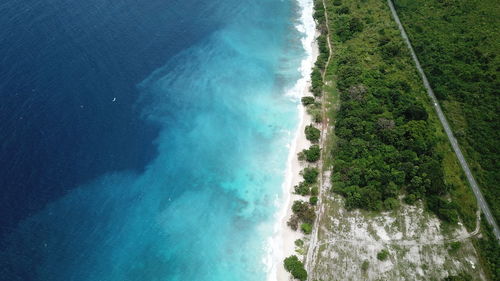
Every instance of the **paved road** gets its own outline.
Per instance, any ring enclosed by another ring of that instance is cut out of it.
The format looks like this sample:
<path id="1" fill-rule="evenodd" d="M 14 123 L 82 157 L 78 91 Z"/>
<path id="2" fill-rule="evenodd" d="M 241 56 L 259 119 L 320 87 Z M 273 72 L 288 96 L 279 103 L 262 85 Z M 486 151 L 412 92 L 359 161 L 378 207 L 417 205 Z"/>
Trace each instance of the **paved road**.
<path id="1" fill-rule="evenodd" d="M 431 87 L 423 70 L 406 33 L 401 23 L 391 0 L 387 0 L 393 16 L 397 24 L 402 36 L 408 47 L 411 53 L 411 55 L 422 78 L 427 92 L 433 103 L 433 105 L 448 137 L 458 159 L 466 175 L 468 181 L 477 199 L 478 204 L 485 215 L 487 220 L 493 228 L 494 233 L 498 241 L 500 241 L 500 230 L 491 213 L 487 203 L 482 194 L 475 180 L 463 155 L 448 123 L 442 111 Z"/>

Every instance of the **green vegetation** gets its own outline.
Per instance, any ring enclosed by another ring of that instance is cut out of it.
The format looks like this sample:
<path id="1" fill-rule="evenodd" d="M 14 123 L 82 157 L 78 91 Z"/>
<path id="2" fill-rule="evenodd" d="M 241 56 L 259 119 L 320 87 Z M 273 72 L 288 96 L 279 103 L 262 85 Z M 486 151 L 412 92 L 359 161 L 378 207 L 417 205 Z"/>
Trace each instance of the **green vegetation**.
<path id="1" fill-rule="evenodd" d="M 369 262 L 368 260 L 364 260 L 364 262 L 362 264 L 361 268 L 363 272 L 366 272 L 368 270 L 369 266 Z"/>
<path id="2" fill-rule="evenodd" d="M 315 98 L 310 96 L 305 96 L 307 97 L 303 97 L 302 96 L 301 101 L 304 106 L 307 106 L 315 103 Z"/>
<path id="3" fill-rule="evenodd" d="M 310 194 L 310 187 L 304 180 L 294 187 L 294 189 L 295 193 L 304 196 L 306 196 Z"/>
<path id="4" fill-rule="evenodd" d="M 500 6 L 496 0 L 462 0 L 446 1 L 424 0 L 395 0 L 395 6 L 425 72 L 439 100 L 478 183 L 497 221 L 500 221 L 500 190 L 498 186 L 500 179 L 500 156 L 497 142 L 500 138 L 500 97 L 499 93 L 500 83 L 498 72 L 500 68 L 500 58 L 498 54 L 500 47 Z"/>
<path id="5" fill-rule="evenodd" d="M 500 246 L 497 239 L 494 235 L 491 227 L 486 221 L 484 215 L 482 215 L 481 222 L 481 229 L 482 237 L 474 241 L 475 246 L 479 249 L 481 259 L 481 263 L 487 274 L 491 280 L 500 280 Z"/>
<path id="6" fill-rule="evenodd" d="M 327 33 L 326 20 L 324 16 L 324 9 L 323 5 L 321 1 L 314 1 L 314 12 L 313 16 L 316 21 L 317 25 L 317 30 L 319 30 L 320 34 L 317 39 L 317 42 L 319 50 L 319 54 L 316 61 L 311 74 L 311 91 L 315 97 L 321 97 L 322 95 L 324 83 L 322 75 L 325 71 L 326 64 L 328 60 L 329 55 L 329 51 L 327 41 Z M 321 109 L 320 107 L 315 111 L 307 111 L 312 115 L 316 122 L 321 122 L 321 120 L 317 121 L 321 118 Z"/>
<path id="7" fill-rule="evenodd" d="M 304 245 L 304 241 L 300 239 L 296 239 L 298 240 L 295 240 L 294 244 L 298 247 L 302 247 Z"/>
<path id="8" fill-rule="evenodd" d="M 303 177 L 305 182 L 308 184 L 313 184 L 317 182 L 317 178 L 319 173 L 318 169 L 314 167 L 306 167 L 301 173 Z"/>
<path id="9" fill-rule="evenodd" d="M 335 147 L 332 152 L 333 156 L 332 190 L 346 197 L 345 205 L 347 209 L 359 208 L 376 211 L 397 209 L 400 205 L 398 196 L 405 193 L 405 203 L 412 204 L 418 200 L 424 200 L 429 209 L 445 221 L 452 223 L 458 222 L 458 216 L 463 214 L 467 216 L 467 225 L 473 227 L 475 206 L 464 211 L 459 204 L 451 202 L 447 199 L 450 191 L 466 189 L 463 179 L 455 177 L 461 173 L 447 141 L 407 50 L 385 2 L 367 0 L 362 3 L 347 1 L 333 10 L 332 28 L 335 32 L 332 37 L 335 53 L 333 64 L 333 75 L 340 98 L 340 107 L 335 117 Z"/>
<path id="10" fill-rule="evenodd" d="M 297 230 L 300 222 L 307 224 L 311 225 L 312 226 L 316 217 L 316 215 L 313 207 L 305 201 L 298 200 L 293 202 L 292 208 L 293 214 L 292 216 L 286 224 L 294 230 Z"/>
<path id="11" fill-rule="evenodd" d="M 469 274 L 465 273 L 461 273 L 458 275 L 449 276 L 443 279 L 443 281 L 472 281 L 473 279 Z"/>
<path id="12" fill-rule="evenodd" d="M 329 54 L 329 50 L 327 44 L 325 19 L 324 18 L 324 10 L 318 10 L 324 6 L 316 0 L 315 5 L 316 10 L 314 16 L 317 21 L 319 29 L 321 33 L 317 40 L 320 52 L 311 74 L 311 91 L 315 97 L 308 96 L 301 99 L 302 104 L 306 107 L 306 112 L 311 115 L 314 122 L 319 123 L 323 122 L 323 108 L 320 100 L 323 90 L 323 75 Z M 297 230 L 300 222 L 300 229 L 305 234 L 311 234 L 316 216 L 314 208 L 318 201 L 318 196 L 319 191 L 316 185 L 320 171 L 314 167 L 306 167 L 301 173 L 304 179 L 295 188 L 295 192 L 304 196 L 311 195 L 309 199 L 309 203 L 301 200 L 295 201 L 292 206 L 293 215 L 286 224 L 294 230 Z M 316 143 L 298 153 L 298 158 L 301 162 L 304 160 L 311 163 L 316 162 L 321 158 L 321 149 L 318 144 L 322 132 L 311 124 L 305 127 L 305 132 L 306 138 L 312 143 Z M 284 260 L 284 266 L 287 271 L 291 273 L 294 278 L 303 281 L 307 280 L 307 273 L 302 262 L 295 256 L 290 256 Z M 295 245 L 299 247 L 303 246 L 303 241 L 299 239 L 295 241 Z M 306 250 L 302 248 L 295 251 L 301 254 Z"/>
<path id="13" fill-rule="evenodd" d="M 302 225 L 301 223 L 301 230 L 302 230 L 304 234 L 311 234 L 312 230 L 312 226 L 311 225 L 307 223 L 303 223 Z"/>
<path id="14" fill-rule="evenodd" d="M 449 249 L 448 249 L 450 253 L 455 253 L 460 249 L 462 245 L 460 241 L 454 241 L 456 242 L 451 242 L 449 245 Z"/>
<path id="15" fill-rule="evenodd" d="M 304 180 L 294 187 L 295 193 L 299 194 L 303 196 L 306 196 L 310 194 L 311 186 L 317 182 L 317 178 L 319 173 L 318 169 L 314 167 L 307 167 L 302 171 L 301 172 L 302 177 L 303 176 Z"/>
<path id="16" fill-rule="evenodd" d="M 284 259 L 284 266 L 287 271 L 291 273 L 294 278 L 303 281 L 307 280 L 307 273 L 302 262 L 299 260 L 297 256 L 293 255 Z"/>
<path id="17" fill-rule="evenodd" d="M 312 143 L 316 143 L 318 142 L 320 138 L 321 132 L 320 130 L 316 128 L 315 128 L 312 124 L 305 127 L 305 131 L 306 139 L 312 142 Z"/>
<path id="18" fill-rule="evenodd" d="M 308 106 L 307 109 L 307 113 L 312 116 L 314 122 L 319 123 L 323 122 L 322 121 L 322 113 L 321 104 L 319 103 L 315 103 L 313 104 Z"/>
<path id="19" fill-rule="evenodd" d="M 319 194 L 319 190 L 317 186 L 313 186 L 310 191 L 311 196 L 318 196 Z"/>
<path id="20" fill-rule="evenodd" d="M 310 204 L 315 206 L 316 205 L 318 201 L 318 197 L 316 196 L 311 196 L 309 200 L 309 202 Z"/>
<path id="21" fill-rule="evenodd" d="M 298 156 L 300 161 L 305 160 L 308 162 L 315 162 L 319 160 L 320 158 L 321 151 L 319 146 L 317 145 L 311 145 L 309 149 L 305 149 L 301 152 L 300 152 Z"/>
<path id="22" fill-rule="evenodd" d="M 312 224 L 314 222 L 315 218 L 315 213 L 313 208 L 307 203 L 303 201 L 297 200 L 298 201 L 294 201 L 292 208 L 293 213 L 298 216 L 298 218 L 302 221 L 306 223 Z"/>
<path id="23" fill-rule="evenodd" d="M 389 256 L 389 252 L 385 249 L 377 253 L 377 259 L 381 261 L 383 261 L 387 260 Z"/>

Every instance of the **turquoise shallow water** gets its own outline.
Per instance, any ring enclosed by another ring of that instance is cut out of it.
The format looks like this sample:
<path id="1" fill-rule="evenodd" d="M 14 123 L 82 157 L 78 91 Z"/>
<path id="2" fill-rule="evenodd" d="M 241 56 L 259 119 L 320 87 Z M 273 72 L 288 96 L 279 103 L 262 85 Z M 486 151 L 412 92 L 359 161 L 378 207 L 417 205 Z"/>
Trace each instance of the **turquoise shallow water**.
<path id="1" fill-rule="evenodd" d="M 267 239 L 271 234 L 281 196 L 289 144 L 297 124 L 297 100 L 285 94 L 300 77 L 298 67 L 305 54 L 300 42 L 301 35 L 296 29 L 300 12 L 295 1 L 259 0 L 211 7 L 226 18 L 217 21 L 216 27 L 187 48 L 178 52 L 136 85 L 138 99 L 134 106 L 141 115 L 142 120 L 159 128 L 159 132 L 153 143 L 158 152 L 142 171 L 124 170 L 110 171 L 72 189 L 21 221 L 5 240 L 6 250 L 1 256 L 2 272 L 12 280 L 266 280 L 266 267 L 263 261 L 267 254 Z M 129 153 L 125 147 L 120 153 Z"/>

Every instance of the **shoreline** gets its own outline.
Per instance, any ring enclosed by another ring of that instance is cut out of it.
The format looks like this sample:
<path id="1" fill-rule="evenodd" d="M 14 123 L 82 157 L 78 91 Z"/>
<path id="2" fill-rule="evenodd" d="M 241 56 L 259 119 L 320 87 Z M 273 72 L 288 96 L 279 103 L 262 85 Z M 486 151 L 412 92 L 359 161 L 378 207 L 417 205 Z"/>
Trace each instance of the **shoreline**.
<path id="1" fill-rule="evenodd" d="M 285 270 L 283 266 L 283 262 L 284 258 L 294 254 L 298 255 L 295 251 L 295 240 L 302 239 L 306 236 L 299 230 L 294 231 L 286 224 L 292 214 L 291 206 L 295 200 L 303 199 L 303 197 L 294 193 L 294 186 L 298 184 L 302 179 L 300 173 L 307 164 L 298 160 L 297 154 L 312 145 L 306 138 L 304 131 L 306 126 L 312 123 L 312 117 L 306 111 L 300 100 L 303 96 L 313 96 L 310 90 L 311 82 L 311 73 L 315 62 L 319 54 L 318 46 L 316 40 L 318 34 L 313 16 L 313 0 L 297 0 L 298 4 L 301 9 L 300 19 L 300 23 L 296 28 L 304 35 L 301 40 L 304 49 L 307 55 L 301 62 L 300 71 L 302 76 L 296 83 L 290 92 L 296 92 L 299 103 L 297 106 L 299 118 L 297 128 L 294 133 L 294 136 L 290 144 L 285 173 L 285 177 L 282 186 L 282 200 L 280 208 L 276 215 L 277 219 L 273 235 L 270 239 L 272 264 L 268 274 L 267 281 L 282 281 L 291 280 L 290 273 Z"/>

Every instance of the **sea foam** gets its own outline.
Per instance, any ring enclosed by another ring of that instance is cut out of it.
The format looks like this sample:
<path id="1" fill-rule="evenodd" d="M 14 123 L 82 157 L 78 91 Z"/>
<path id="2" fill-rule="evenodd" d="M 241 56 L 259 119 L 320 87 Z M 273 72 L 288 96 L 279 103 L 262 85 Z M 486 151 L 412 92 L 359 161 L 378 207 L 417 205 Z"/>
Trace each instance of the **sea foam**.
<path id="1" fill-rule="evenodd" d="M 275 223 L 273 229 L 273 235 L 267 239 L 267 246 L 266 250 L 267 254 L 263 261 L 266 266 L 267 276 L 267 281 L 273 281 L 277 280 L 277 267 L 282 266 L 282 259 L 285 253 L 281 247 L 283 244 L 281 233 L 282 233 L 283 222 L 286 218 L 291 198 L 293 173 L 292 170 L 292 162 L 297 152 L 297 143 L 300 136 L 303 132 L 300 129 L 304 119 L 305 109 L 300 103 L 297 106 L 298 121 L 297 128 L 294 133 L 293 138 L 287 146 L 289 150 L 287 160 L 286 170 L 284 172 L 284 179 L 282 185 L 282 196 L 276 198 L 274 204 L 279 208 L 275 215 Z M 298 0 L 297 3 L 300 10 L 300 16 L 299 23 L 294 27 L 302 34 L 301 43 L 306 55 L 302 60 L 298 69 L 301 75 L 292 88 L 287 91 L 286 95 L 296 100 L 300 100 L 300 98 L 310 93 L 311 74 L 313 66 L 317 57 L 317 53 L 315 41 L 316 33 L 316 25 L 313 16 L 313 0 Z"/>

